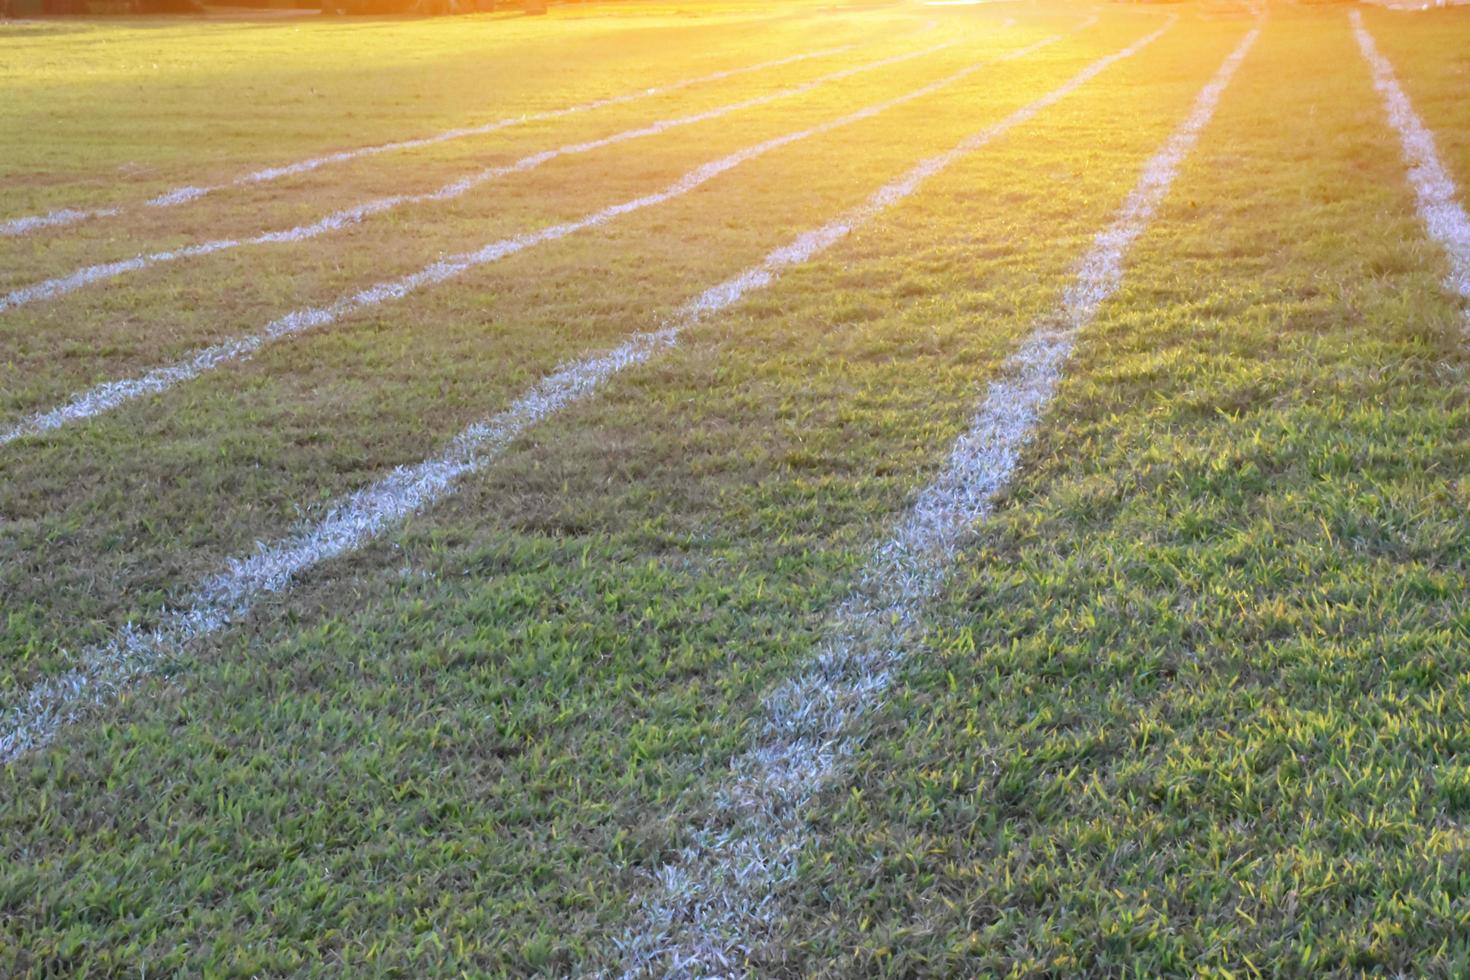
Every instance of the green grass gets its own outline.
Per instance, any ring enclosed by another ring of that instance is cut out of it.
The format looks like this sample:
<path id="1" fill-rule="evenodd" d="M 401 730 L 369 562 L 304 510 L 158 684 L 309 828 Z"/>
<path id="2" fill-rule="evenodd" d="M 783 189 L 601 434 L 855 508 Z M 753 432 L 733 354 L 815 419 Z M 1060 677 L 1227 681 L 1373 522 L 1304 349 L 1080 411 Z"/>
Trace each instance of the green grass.
<path id="1" fill-rule="evenodd" d="M 1156 220 L 1130 257 L 1126 285 L 1087 334 L 997 516 L 978 531 L 926 621 L 926 642 L 866 724 L 861 752 L 812 808 L 813 842 L 751 967 L 762 975 L 1465 973 L 1470 956 L 1466 868 L 1470 415 L 1461 313 L 1440 289 L 1445 263 L 1418 223 L 1400 159 L 1341 10 L 1278 7 Z M 1237 7 L 1183 4 L 1173 33 L 950 172 L 844 244 L 692 333 L 681 348 L 543 425 L 448 501 L 349 559 L 332 563 L 0 774 L 0 972 L 15 974 L 558 974 L 605 966 L 651 871 L 673 859 L 732 757 L 749 745 L 761 695 L 809 659 L 865 557 L 936 469 L 1016 342 L 1054 306 L 1074 263 L 1250 21 Z M 434 185 L 475 166 L 743 97 L 922 43 L 931 17 L 967 46 L 753 112 L 555 164 L 440 208 L 414 208 L 314 242 L 167 267 L 0 317 L 0 410 L 14 418 L 91 384 L 486 240 L 640 194 L 719 154 L 917 87 L 983 53 L 1010 50 L 1079 21 L 1079 8 L 760 7 L 595 6 L 538 20 L 4 25 L 6 113 L 21 133 L 5 216 L 76 202 L 132 201 L 185 180 L 589 97 L 840 42 L 855 51 L 652 100 L 63 232 L 0 242 L 5 285 L 169 243 L 295 221 L 375 194 Z M 1162 13 L 1115 7 L 1080 36 L 907 108 L 764 157 L 685 198 L 509 260 L 77 428 L 0 449 L 0 696 L 65 669 L 83 646 L 186 597 L 192 583 L 398 464 L 417 461 L 566 358 L 612 345 L 903 171 L 1151 29 Z M 1470 110 L 1458 96 L 1470 11 L 1366 17 L 1464 187 L 1470 183 Z M 153 103 L 125 97 L 148 51 L 170 66 Z M 504 88 L 466 82 L 497 60 L 559 67 L 542 81 L 507 66 Z M 256 116 L 235 116 L 220 100 L 243 73 L 261 93 Z M 110 186 L 113 168 L 145 155 L 148 173 L 127 187 Z M 272 87 L 323 92 L 316 102 L 271 103 Z"/>
<path id="2" fill-rule="evenodd" d="M 1459 976 L 1470 962 L 1463 795 L 1470 610 L 1466 603 L 1470 424 L 1464 341 L 1454 310 L 1434 289 L 1443 262 L 1423 245 L 1392 138 L 1371 112 L 1373 94 L 1338 23 L 1274 24 L 1134 264 L 1127 294 L 1092 334 L 1000 517 L 978 538 L 962 579 L 935 616 L 928 656 L 916 663 L 849 779 L 832 791 L 793 906 L 807 912 L 790 930 L 799 970 L 1298 974 L 1375 971 Z M 1299 57 L 1355 70 L 1290 81 L 1273 69 Z"/>

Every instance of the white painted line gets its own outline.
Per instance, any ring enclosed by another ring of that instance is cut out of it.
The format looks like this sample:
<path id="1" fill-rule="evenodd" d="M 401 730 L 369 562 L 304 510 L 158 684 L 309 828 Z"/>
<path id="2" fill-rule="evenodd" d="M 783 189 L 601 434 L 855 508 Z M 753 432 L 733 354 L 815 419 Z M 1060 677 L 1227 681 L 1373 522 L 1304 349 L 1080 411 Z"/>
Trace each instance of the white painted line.
<path id="1" fill-rule="evenodd" d="M 244 239 L 220 239 L 118 261 L 85 267 L 68 274 L 18 288 L 0 297 L 0 313 L 26 304 L 55 298 L 92 284 L 173 261 L 209 255 L 241 247 L 300 242 L 347 227 L 400 206 L 453 200 L 497 178 L 529 171 L 562 156 L 586 153 L 643 137 L 657 135 L 684 126 L 713 120 L 726 115 L 807 93 L 827 84 L 870 71 L 913 60 L 955 46 L 958 42 L 950 41 L 833 72 L 796 86 L 676 118 L 661 120 L 603 138 L 530 154 L 509 165 L 487 168 L 426 193 L 386 196 L 335 212 L 317 221 Z"/>
<path id="2" fill-rule="evenodd" d="M 809 838 L 805 813 L 813 798 L 857 750 L 855 724 L 887 690 L 894 672 L 922 639 L 922 607 L 939 591 L 957 550 L 976 523 L 985 519 L 1019 464 L 1020 454 L 1054 395 L 1077 332 L 1092 322 L 1100 304 L 1119 288 L 1123 255 L 1148 223 L 1217 106 L 1222 93 L 1259 34 L 1259 26 L 1248 33 L 1197 97 L 1190 114 L 1145 167 L 1133 192 L 1084 257 L 1054 319 L 1043 322 L 1009 359 L 1003 379 L 993 384 L 967 431 L 957 440 L 940 475 L 924 489 L 891 538 L 875 550 L 861 573 L 859 589 L 837 610 L 820 653 L 801 675 L 777 687 L 764 701 L 764 720 L 755 746 L 733 760 L 705 825 L 694 829 L 678 861 L 658 871 L 653 892 L 640 906 L 637 923 L 619 942 L 625 976 L 738 976 L 747 973 L 746 954 L 773 935 L 780 916 L 778 887 L 795 875 L 796 863 Z"/>
<path id="3" fill-rule="evenodd" d="M 1118 59 L 1131 55 L 1162 34 L 1166 26 L 1128 48 L 1093 64 L 1065 85 L 938 156 L 927 159 L 847 213 L 771 252 L 757 265 L 693 298 L 662 329 L 638 334 L 610 352 L 569 364 L 541 381 L 506 410 L 463 431 L 442 455 L 413 466 L 400 467 L 378 482 L 341 500 L 329 509 L 325 518 L 276 543 L 259 546 L 255 553 L 228 562 L 225 571 L 203 583 L 185 609 L 168 613 L 150 632 L 127 626 L 109 641 L 79 654 L 77 666 L 60 677 L 42 681 L 0 711 L 0 763 L 10 762 L 54 738 L 60 729 L 200 640 L 245 617 L 263 596 L 287 591 L 298 577 L 322 562 L 353 551 L 398 522 L 449 495 L 460 478 L 485 468 L 530 426 L 594 392 L 612 376 L 676 344 L 682 332 L 773 282 L 784 269 L 807 261 L 916 190 L 924 180 L 1031 117 Z M 1054 36 L 1000 59 L 1016 60 L 1059 40 Z"/>
<path id="4" fill-rule="evenodd" d="M 545 379 L 505 411 L 462 432 L 443 455 L 417 465 L 398 468 L 383 479 L 335 504 L 320 523 L 228 563 L 226 570 L 204 583 L 187 608 L 166 614 L 155 628 L 147 632 L 128 625 L 108 642 L 85 651 L 74 668 L 59 677 L 41 682 L 0 713 L 0 763 L 9 762 L 51 739 L 62 726 L 77 717 L 88 705 L 105 703 L 126 686 L 190 644 L 246 616 L 260 597 L 287 590 L 300 574 L 322 562 L 357 549 L 390 526 L 444 497 L 460 477 L 483 468 L 529 426 L 593 391 L 615 373 L 644 360 L 673 337 L 669 330 L 642 334 L 608 354 L 574 363 Z"/>
<path id="5" fill-rule="evenodd" d="M 850 50 L 851 44 L 807 52 L 682 80 L 650 88 L 552 110 L 525 114 L 475 126 L 451 129 L 429 136 L 340 151 L 284 165 L 253 171 L 224 184 L 178 187 L 146 202 L 147 206 L 159 208 L 179 205 L 227 188 L 248 186 L 312 171 L 325 166 L 392 152 L 420 148 L 460 139 L 481 136 L 526 123 L 549 121 L 580 113 L 629 103 L 682 90 L 690 87 L 784 66 L 806 60 L 830 57 Z M 64 208 L 41 215 L 17 218 L 0 221 L 0 236 L 17 236 L 45 228 L 69 225 L 96 218 L 116 216 L 124 210 L 120 206 L 88 210 Z"/>
<path id="6" fill-rule="evenodd" d="M 1470 5 L 1470 0 L 1433 0 L 1429 3 L 1422 0 L 1363 0 L 1367 2 L 1397 12 L 1426 12 L 1433 9 L 1437 10 L 1452 6 Z"/>
<path id="7" fill-rule="evenodd" d="M 1424 125 L 1396 78 L 1392 64 L 1382 55 L 1364 24 L 1360 12 L 1355 10 L 1349 13 L 1361 52 L 1371 68 L 1375 87 L 1382 97 L 1388 121 L 1399 137 L 1404 158 L 1409 167 L 1408 178 L 1416 195 L 1418 211 L 1429 235 L 1443 247 L 1448 257 L 1450 273 L 1445 286 L 1465 301 L 1470 301 L 1470 218 L 1457 198 L 1457 189 L 1454 181 L 1439 157 L 1433 133 Z M 1470 329 L 1470 307 L 1465 310 L 1466 326 Z"/>
<path id="8" fill-rule="evenodd" d="M 949 87 L 978 72 L 989 61 L 981 61 L 912 91 L 816 125 L 779 136 L 728 155 L 690 171 L 663 190 L 604 208 L 581 218 L 490 243 L 477 250 L 442 259 L 417 272 L 373 285 L 342 297 L 328 305 L 294 311 L 267 324 L 260 333 L 230 339 L 192 353 L 181 360 L 151 370 L 136 377 L 106 382 L 88 390 L 64 405 L 29 417 L 0 434 L 0 445 L 98 416 L 136 399 L 160 393 L 230 362 L 250 357 L 261 348 L 277 340 L 334 323 L 340 318 L 408 295 L 424 287 L 439 284 L 477 268 L 586 229 L 597 227 L 615 218 L 684 195 L 720 175 L 769 151 L 852 124 Z"/>
<path id="9" fill-rule="evenodd" d="M 115 216 L 122 210 L 115 206 L 95 209 L 85 209 L 63 208 L 45 214 L 11 219 L 0 222 L 0 236 L 18 236 L 46 228 L 62 226 L 89 220 Z"/>

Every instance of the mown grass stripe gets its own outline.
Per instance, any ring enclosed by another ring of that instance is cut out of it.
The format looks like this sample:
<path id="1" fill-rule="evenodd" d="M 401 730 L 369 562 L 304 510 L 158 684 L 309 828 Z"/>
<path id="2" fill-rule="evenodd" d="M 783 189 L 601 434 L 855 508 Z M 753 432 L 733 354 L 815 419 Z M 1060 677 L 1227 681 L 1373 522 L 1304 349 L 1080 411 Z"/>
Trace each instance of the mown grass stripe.
<path id="1" fill-rule="evenodd" d="M 664 85 L 555 109 L 506 118 L 475 126 L 455 128 L 428 136 L 345 150 L 250 172 L 225 183 L 202 186 L 187 185 L 175 188 L 146 202 L 146 207 L 161 208 L 180 205 L 231 187 L 245 187 L 305 173 L 330 165 L 393 152 L 422 148 L 465 138 L 485 135 L 523 124 L 550 121 L 581 113 L 630 103 L 737 76 L 781 67 L 807 60 L 836 56 L 852 49 L 850 44 L 806 52 L 669 83 Z M 46 214 L 9 219 L 0 223 L 0 236 L 18 236 L 45 228 L 75 224 L 88 220 L 119 215 L 125 208 L 110 207 L 98 209 L 61 208 Z"/>
<path id="2" fill-rule="evenodd" d="M 1470 301 L 1470 218 L 1459 201 L 1456 184 L 1438 155 L 1434 135 L 1424 124 L 1397 80 L 1392 63 L 1379 51 L 1358 10 L 1349 13 L 1359 49 L 1371 68 L 1374 85 L 1382 98 L 1388 121 L 1399 137 L 1404 158 L 1409 167 L 1408 178 L 1413 188 L 1420 216 L 1430 236 L 1444 248 L 1450 264 L 1450 274 L 1445 285 L 1463 300 Z M 1470 307 L 1465 310 L 1466 324 L 1470 329 Z"/>
<path id="3" fill-rule="evenodd" d="M 322 520 L 227 564 L 224 571 L 201 584 L 186 609 L 165 614 L 151 631 L 129 624 L 109 640 L 80 653 L 77 666 L 58 677 L 41 681 L 0 712 L 0 762 L 9 762 L 46 743 L 91 706 L 100 705 L 195 642 L 247 616 L 260 597 L 286 591 L 299 576 L 323 562 L 357 549 L 397 522 L 449 495 L 458 480 L 489 465 L 511 442 L 532 425 L 593 392 L 614 375 L 674 345 L 683 331 L 774 281 L 783 269 L 806 261 L 844 238 L 850 231 L 913 192 L 926 179 L 1075 90 L 1106 67 L 1152 43 L 1177 20 L 1171 17 L 1166 25 L 1119 52 L 1093 63 L 1064 85 L 969 138 L 947 152 L 925 160 L 839 218 L 769 253 L 759 264 L 691 299 L 662 329 L 637 334 L 608 353 L 581 359 L 546 377 L 504 411 L 465 430 L 437 457 L 402 468 L 333 505 Z M 1040 41 L 1000 59 L 1013 62 L 1060 40 L 1059 36 Z"/>
<path id="4" fill-rule="evenodd" d="M 165 250 L 113 262 L 97 264 L 12 290 L 0 298 L 0 312 L 47 299 L 53 299 L 95 283 L 178 260 L 206 256 L 243 247 L 301 242 L 341 229 L 401 206 L 453 200 L 496 179 L 533 170 L 559 157 L 586 153 L 645 137 L 652 136 L 815 91 L 822 86 L 866 72 L 907 62 L 957 45 L 957 41 L 946 42 L 835 71 L 795 86 L 682 116 L 660 120 L 604 137 L 529 154 L 511 164 L 486 168 L 425 193 L 386 196 L 336 211 L 314 222 L 241 239 L 218 239 L 176 249 Z"/>
<path id="5" fill-rule="evenodd" d="M 616 218 L 680 197 L 713 179 L 770 151 L 862 121 L 904 104 L 934 94 L 973 75 L 995 59 L 984 59 L 917 89 L 820 123 L 754 144 L 689 171 L 662 190 L 603 208 L 580 218 L 489 243 L 476 250 L 441 259 L 416 272 L 358 290 L 327 305 L 293 311 L 267 324 L 261 332 L 223 341 L 197 351 L 173 363 L 154 368 L 139 376 L 101 383 L 60 406 L 29 417 L 0 434 L 0 446 L 101 415 L 134 400 L 166 391 L 231 362 L 246 359 L 271 342 L 335 323 L 342 317 L 405 297 L 425 287 L 440 284 L 478 268 L 587 229 L 598 227 Z"/>
<path id="6" fill-rule="evenodd" d="M 956 442 L 940 475 L 920 492 L 915 505 L 890 538 L 875 550 L 861 573 L 859 587 L 835 613 L 822 651 L 801 675 L 780 685 L 765 700 L 761 734 L 753 747 L 733 761 L 703 827 L 694 830 L 678 861 L 658 871 L 655 890 L 641 905 L 638 924 L 618 941 L 625 975 L 725 976 L 745 973 L 745 957 L 779 918 L 776 888 L 794 875 L 798 857 L 808 841 L 804 809 L 857 748 L 853 727 L 890 685 L 892 673 L 919 641 L 921 608 L 940 588 L 957 549 L 975 523 L 984 519 L 1018 465 L 1020 453 L 1055 393 L 1076 334 L 1093 320 L 1100 305 L 1119 288 L 1123 256 L 1148 224 L 1261 30 L 1258 26 L 1247 33 L 1195 99 L 1191 112 L 1144 168 L 1135 188 L 1080 262 L 1054 318 L 1040 324 L 1008 360 L 1002 380 L 994 382 L 968 429 Z"/>

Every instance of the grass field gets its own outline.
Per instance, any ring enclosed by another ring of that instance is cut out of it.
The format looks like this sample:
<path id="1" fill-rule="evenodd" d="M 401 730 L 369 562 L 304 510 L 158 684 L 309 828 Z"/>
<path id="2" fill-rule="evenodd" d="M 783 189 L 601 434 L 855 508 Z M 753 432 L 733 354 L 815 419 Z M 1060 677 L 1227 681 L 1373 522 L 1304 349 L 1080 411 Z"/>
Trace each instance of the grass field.
<path id="1" fill-rule="evenodd" d="M 1411 13 L 1343 5 L 995 3 L 644 2 L 561 5 L 542 18 L 0 21 L 0 431 L 0 975 L 1462 976 L 1470 972 L 1470 451 L 1470 8 Z M 1403 122 L 1365 50 L 1378 53 L 1431 141 L 1432 166 L 1405 156 Z M 106 275 L 42 293 L 33 287 L 112 263 Z"/>

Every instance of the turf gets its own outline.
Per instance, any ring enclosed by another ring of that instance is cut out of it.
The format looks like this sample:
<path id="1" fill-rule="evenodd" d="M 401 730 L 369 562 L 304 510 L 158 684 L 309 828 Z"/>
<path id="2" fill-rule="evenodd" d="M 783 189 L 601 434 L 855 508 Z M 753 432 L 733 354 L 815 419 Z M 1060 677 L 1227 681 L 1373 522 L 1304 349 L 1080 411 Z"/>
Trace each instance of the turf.
<path id="1" fill-rule="evenodd" d="M 747 968 L 764 975 L 1463 973 L 1470 965 L 1465 849 L 1470 430 L 1462 312 L 1441 287 L 1445 259 L 1420 226 L 1401 160 L 1341 8 L 1272 6 L 1264 32 L 1076 357 L 1012 487 L 926 615 L 926 644 L 864 723 L 862 751 L 812 808 L 813 843 Z M 1254 17 L 1231 4 L 1179 4 L 1177 27 L 816 260 L 695 330 L 680 348 L 544 424 L 451 498 L 350 558 L 330 563 L 0 773 L 0 973 L 566 974 L 618 967 L 614 942 L 751 734 L 761 696 L 811 657 L 864 559 L 932 475 L 1015 343 L 1054 307 L 1075 262 Z M 276 227 L 378 194 L 426 188 L 489 163 L 724 103 L 953 36 L 956 48 L 753 111 L 549 165 L 444 206 L 413 207 L 322 239 L 170 266 L 0 316 L 0 420 L 42 409 L 85 387 L 477 244 L 651 191 L 705 160 L 913 89 L 966 64 L 1066 32 L 1059 43 L 909 106 L 755 160 L 688 196 L 478 271 L 75 428 L 0 448 L 0 704 L 71 665 L 85 646 L 186 599 L 193 584 L 399 464 L 417 462 L 566 359 L 611 346 L 897 175 L 1155 28 L 1167 11 L 1144 8 L 1065 5 L 833 8 L 788 4 L 569 6 L 544 19 L 7 24 L 3 124 L 19 132 L 0 219 L 69 204 L 107 205 L 322 152 L 570 103 L 835 44 L 850 50 L 647 100 L 146 212 L 0 242 L 4 286 L 202 236 Z M 1461 98 L 1470 11 L 1364 15 L 1462 185 L 1470 181 L 1470 110 Z"/>

